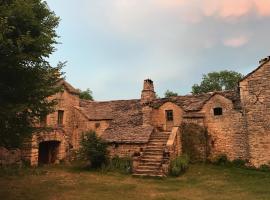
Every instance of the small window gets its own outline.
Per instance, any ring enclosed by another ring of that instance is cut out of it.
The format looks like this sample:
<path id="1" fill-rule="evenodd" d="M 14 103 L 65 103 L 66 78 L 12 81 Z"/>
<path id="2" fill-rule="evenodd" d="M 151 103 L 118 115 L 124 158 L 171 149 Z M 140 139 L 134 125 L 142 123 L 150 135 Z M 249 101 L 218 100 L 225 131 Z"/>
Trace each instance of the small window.
<path id="1" fill-rule="evenodd" d="M 173 110 L 166 110 L 166 117 L 167 121 L 173 121 Z"/>
<path id="2" fill-rule="evenodd" d="M 58 125 L 63 125 L 63 123 L 64 111 L 62 110 L 58 110 Z"/>
<path id="3" fill-rule="evenodd" d="M 218 116 L 223 114 L 223 111 L 221 107 L 217 107 L 213 109 L 215 117 L 216 116 Z"/>

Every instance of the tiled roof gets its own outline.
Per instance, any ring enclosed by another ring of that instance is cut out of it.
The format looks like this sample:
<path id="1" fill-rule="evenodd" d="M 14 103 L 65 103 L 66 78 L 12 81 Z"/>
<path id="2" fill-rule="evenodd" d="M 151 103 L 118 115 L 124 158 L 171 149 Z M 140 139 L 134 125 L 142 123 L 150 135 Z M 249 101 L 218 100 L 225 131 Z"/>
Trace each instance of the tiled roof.
<path id="1" fill-rule="evenodd" d="M 211 92 L 202 94 L 194 95 L 189 95 L 181 96 L 166 98 L 157 99 L 151 103 L 150 104 L 151 107 L 156 108 L 160 107 L 162 105 L 167 102 L 171 102 L 181 107 L 187 112 L 192 112 L 199 111 L 203 108 L 204 104 L 214 96 L 218 94 L 219 95 L 223 96 L 229 99 L 233 102 L 235 109 L 238 109 L 240 105 L 240 99 L 238 93 L 235 91 L 221 91 L 217 92 Z"/>
<path id="2" fill-rule="evenodd" d="M 96 120 L 110 120 L 110 125 L 108 129 L 106 129 L 102 136 L 105 139 L 110 142 L 125 143 L 145 143 L 148 141 L 151 134 L 153 130 L 153 126 L 144 126 L 143 123 L 142 105 L 140 99 L 134 100 L 123 100 L 113 101 L 99 102 L 84 100 L 80 100 L 80 107 L 76 107 L 89 121 Z M 233 91 L 223 91 L 221 92 L 215 92 L 197 95 L 190 95 L 167 98 L 156 99 L 148 105 L 154 108 L 157 108 L 167 102 L 171 102 L 183 108 L 186 112 L 186 114 L 193 113 L 192 115 L 186 115 L 186 117 L 203 117 L 195 114 L 200 111 L 208 100 L 215 95 L 219 94 L 229 99 L 233 102 L 235 109 L 240 108 L 240 102 L 239 97 L 237 92 Z"/>

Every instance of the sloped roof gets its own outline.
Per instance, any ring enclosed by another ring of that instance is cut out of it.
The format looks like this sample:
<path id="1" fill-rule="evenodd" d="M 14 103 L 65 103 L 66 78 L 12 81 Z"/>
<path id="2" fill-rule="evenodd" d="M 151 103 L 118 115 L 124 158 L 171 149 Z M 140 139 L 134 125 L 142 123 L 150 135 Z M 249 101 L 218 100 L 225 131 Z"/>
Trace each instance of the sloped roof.
<path id="1" fill-rule="evenodd" d="M 137 100 L 122 100 L 114 101 L 98 102 L 83 100 L 80 101 L 80 107 L 78 108 L 82 114 L 90 120 L 110 120 L 110 125 L 108 129 L 106 129 L 102 136 L 105 139 L 110 142 L 125 143 L 144 143 L 148 142 L 150 135 L 154 128 L 150 126 L 143 126 L 142 111 L 142 107 L 139 99 Z"/>
<path id="2" fill-rule="evenodd" d="M 267 63 L 270 61 L 270 56 L 269 56 L 265 58 L 260 61 L 260 65 L 255 69 L 242 78 L 239 82 L 243 81 L 244 80 L 257 71 Z"/>
<path id="3" fill-rule="evenodd" d="M 150 104 L 151 107 L 156 108 L 160 107 L 162 105 L 167 102 L 171 102 L 183 108 L 183 110 L 187 112 L 191 112 L 200 111 L 208 100 L 210 100 L 213 96 L 218 95 L 224 96 L 224 97 L 229 99 L 233 102 L 234 106 L 235 110 L 236 109 L 240 108 L 241 104 L 240 103 L 240 99 L 238 93 L 235 91 L 219 91 L 215 92 L 211 92 L 202 94 L 194 95 L 189 95 L 181 96 L 166 98 L 157 99 L 151 103 Z"/>
<path id="4" fill-rule="evenodd" d="M 79 90 L 74 88 L 73 86 L 63 79 L 61 80 L 60 80 L 58 84 L 59 86 L 63 85 L 67 91 L 73 94 L 79 95 L 80 93 L 80 91 Z"/>
<path id="5" fill-rule="evenodd" d="M 123 143 L 147 143 L 153 130 L 153 126 L 147 126 L 143 125 L 143 119 L 142 106 L 140 99 L 136 99 L 134 100 L 123 100 L 111 101 L 99 102 L 84 100 L 80 100 L 80 107 L 76 107 L 89 121 L 100 120 L 110 120 L 110 126 L 105 131 L 102 136 L 106 140 L 110 142 Z M 156 109 L 166 102 L 171 102 L 183 108 L 187 112 L 193 113 L 194 118 L 194 113 L 201 110 L 206 102 L 211 99 L 211 97 L 218 94 L 223 96 L 231 100 L 237 109 L 240 105 L 240 101 L 237 92 L 233 91 L 224 91 L 220 92 L 215 92 L 197 95 L 192 95 L 180 96 L 168 98 L 156 99 L 148 105 Z M 196 115 L 196 117 L 201 117 L 203 116 Z M 187 117 L 191 117 L 191 115 Z"/>

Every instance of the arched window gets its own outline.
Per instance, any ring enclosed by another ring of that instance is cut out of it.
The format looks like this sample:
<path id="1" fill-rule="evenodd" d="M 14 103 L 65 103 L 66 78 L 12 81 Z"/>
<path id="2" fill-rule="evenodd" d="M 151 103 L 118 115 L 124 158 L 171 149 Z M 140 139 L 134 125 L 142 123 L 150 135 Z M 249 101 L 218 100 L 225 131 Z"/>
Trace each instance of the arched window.
<path id="1" fill-rule="evenodd" d="M 219 116 L 223 114 L 223 109 L 221 107 L 217 107 L 213 109 L 214 115 L 215 116 Z"/>

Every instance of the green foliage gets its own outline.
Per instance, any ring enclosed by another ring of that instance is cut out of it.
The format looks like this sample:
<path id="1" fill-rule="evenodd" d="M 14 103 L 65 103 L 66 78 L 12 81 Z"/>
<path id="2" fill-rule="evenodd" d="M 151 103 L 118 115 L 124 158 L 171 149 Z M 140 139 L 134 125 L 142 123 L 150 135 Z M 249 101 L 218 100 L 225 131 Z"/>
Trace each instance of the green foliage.
<path id="1" fill-rule="evenodd" d="M 169 171 L 170 175 L 174 176 L 178 176 L 184 173 L 188 168 L 189 161 L 189 157 L 185 154 L 184 154 L 180 156 L 171 161 L 169 168 Z"/>
<path id="2" fill-rule="evenodd" d="M 210 137 L 206 129 L 203 127 L 196 124 L 190 123 L 184 123 L 181 125 L 182 133 L 181 141 L 182 147 L 182 151 L 189 156 L 191 162 L 206 161 L 210 153 L 210 141 L 209 143 Z"/>
<path id="3" fill-rule="evenodd" d="M 81 140 L 81 146 L 80 153 L 81 157 L 89 161 L 90 163 L 90 167 L 95 169 L 98 168 L 102 167 L 102 165 L 106 165 L 108 161 L 108 155 L 107 144 L 104 140 L 97 136 L 95 132 L 94 131 L 91 131 L 83 133 L 83 136 Z"/>
<path id="4" fill-rule="evenodd" d="M 247 160 L 237 159 L 230 161 L 227 157 L 227 155 L 223 154 L 221 154 L 219 155 L 212 160 L 212 163 L 216 165 L 218 165 L 230 167 L 245 168 L 249 168 L 245 165 L 247 164 Z"/>
<path id="5" fill-rule="evenodd" d="M 80 91 L 79 98 L 80 96 L 80 99 L 90 100 L 94 100 L 93 97 L 93 93 L 88 87 L 88 89 L 84 91 Z"/>
<path id="6" fill-rule="evenodd" d="M 61 69 L 65 63 L 61 63 L 55 68 L 51 67 L 47 60 L 50 54 L 55 50 L 54 46 L 57 38 L 56 29 L 60 20 L 48 7 L 45 1 L 37 0 L 2 0 L 0 4 L 0 89 L 1 93 L 0 102 L 0 146 L 4 146 L 8 148 L 15 147 L 19 147 L 25 137 L 28 137 L 33 131 L 33 125 L 40 116 L 43 116 L 51 112 L 56 102 L 51 101 L 46 98 L 58 92 L 60 88 L 56 86 L 62 76 Z"/>
<path id="7" fill-rule="evenodd" d="M 108 164 L 107 169 L 110 171 L 117 171 L 123 173 L 128 174 L 132 172 L 132 161 L 130 157 L 125 157 L 121 158 L 118 156 L 113 157 L 110 161 L 109 166 Z"/>
<path id="8" fill-rule="evenodd" d="M 168 90 L 166 90 L 166 92 L 164 94 L 165 98 L 173 97 L 178 96 L 178 93 Z"/>
<path id="9" fill-rule="evenodd" d="M 236 159 L 232 161 L 231 164 L 232 166 L 239 167 L 247 167 L 245 166 L 247 162 L 248 161 L 240 159 Z"/>
<path id="10" fill-rule="evenodd" d="M 227 155 L 223 154 L 221 154 L 219 155 L 213 159 L 212 163 L 218 165 L 223 165 L 221 166 L 228 165 L 229 165 L 230 161 L 228 160 Z"/>
<path id="11" fill-rule="evenodd" d="M 270 165 L 269 165 L 264 164 L 260 166 L 259 169 L 260 171 L 269 172 L 270 172 Z"/>
<path id="12" fill-rule="evenodd" d="M 200 85 L 196 84 L 195 83 L 192 87 L 192 94 L 198 94 L 216 91 L 229 90 L 235 89 L 236 88 L 238 83 L 243 76 L 243 75 L 237 72 L 233 71 L 224 70 L 224 71 L 217 72 L 213 72 L 209 73 L 206 75 L 204 74 L 201 82 Z"/>

